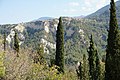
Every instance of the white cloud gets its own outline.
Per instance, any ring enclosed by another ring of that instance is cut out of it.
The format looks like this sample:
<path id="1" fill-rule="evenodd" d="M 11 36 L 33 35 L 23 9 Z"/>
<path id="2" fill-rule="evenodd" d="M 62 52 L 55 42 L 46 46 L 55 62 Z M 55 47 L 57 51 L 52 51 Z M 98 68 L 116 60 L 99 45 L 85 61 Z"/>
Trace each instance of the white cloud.
<path id="1" fill-rule="evenodd" d="M 75 7 L 81 5 L 77 2 L 71 2 L 70 1 L 69 6 L 71 6 Z"/>
<path id="2" fill-rule="evenodd" d="M 80 10 L 78 9 L 80 6 L 79 2 L 71 2 L 67 3 L 67 4 L 64 10 L 63 10 L 65 14 L 71 15 L 74 14 L 75 14 Z"/>
<path id="3" fill-rule="evenodd" d="M 96 3 L 96 8 L 98 9 L 104 6 L 108 3 L 110 2 L 107 0 L 100 0 L 100 1 Z"/>
<path id="4" fill-rule="evenodd" d="M 109 4 L 110 4 L 110 0 L 82 0 L 78 2 L 69 2 L 66 6 L 64 10 L 65 15 L 66 14 L 73 15 L 78 14 L 83 15 L 87 15 L 92 13 L 105 6 Z M 118 0 L 114 0 L 116 1 Z"/>
<path id="5" fill-rule="evenodd" d="M 108 0 L 85 0 L 83 1 L 83 5 L 81 9 L 81 10 L 85 12 L 83 13 L 92 13 L 96 11 L 102 7 L 103 7 L 108 4 L 109 4 L 110 1 Z"/>
<path id="6" fill-rule="evenodd" d="M 69 13 L 74 13 L 78 11 L 75 9 L 65 9 L 64 12 Z"/>
<path id="7" fill-rule="evenodd" d="M 84 0 L 84 4 L 87 6 L 91 6 L 91 4 L 92 0 L 91 1 L 89 0 Z"/>

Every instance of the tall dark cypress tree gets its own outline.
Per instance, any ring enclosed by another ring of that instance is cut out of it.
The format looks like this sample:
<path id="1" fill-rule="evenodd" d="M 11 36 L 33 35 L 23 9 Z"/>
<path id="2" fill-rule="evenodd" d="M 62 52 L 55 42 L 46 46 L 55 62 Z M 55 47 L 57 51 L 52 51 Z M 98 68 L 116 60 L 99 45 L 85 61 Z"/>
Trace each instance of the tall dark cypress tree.
<path id="1" fill-rule="evenodd" d="M 96 56 L 97 50 L 95 48 L 94 43 L 92 38 L 92 34 L 91 36 L 90 41 L 90 46 L 87 52 L 88 52 L 89 57 L 88 58 L 89 64 L 89 68 L 90 78 L 91 80 L 95 80 L 95 76 L 96 76 L 95 72 L 96 68 Z"/>
<path id="2" fill-rule="evenodd" d="M 59 21 L 56 34 L 56 50 L 55 63 L 59 68 L 58 70 L 59 72 L 63 72 L 64 74 L 64 31 L 62 22 L 62 18 L 60 16 Z"/>
<path id="3" fill-rule="evenodd" d="M 18 56 L 19 51 L 19 41 L 17 31 L 15 29 L 14 41 L 14 49 L 17 54 L 18 57 L 19 55 Z"/>
<path id="4" fill-rule="evenodd" d="M 6 34 L 4 30 L 4 42 L 3 40 L 4 48 L 4 53 L 6 50 L 6 41 L 7 43 L 6 38 Z"/>
<path id="5" fill-rule="evenodd" d="M 103 80 L 103 76 L 102 78 L 103 75 L 102 74 L 100 61 L 99 56 L 97 51 L 96 56 L 96 80 Z"/>
<path id="6" fill-rule="evenodd" d="M 105 76 L 105 80 L 120 80 L 120 35 L 117 21 L 116 14 L 116 8 L 114 0 L 111 0 L 110 7 L 110 21 L 109 26 L 108 37 L 107 44 L 107 48 L 106 52 L 107 52 L 106 57 L 105 72 L 106 70 Z"/>

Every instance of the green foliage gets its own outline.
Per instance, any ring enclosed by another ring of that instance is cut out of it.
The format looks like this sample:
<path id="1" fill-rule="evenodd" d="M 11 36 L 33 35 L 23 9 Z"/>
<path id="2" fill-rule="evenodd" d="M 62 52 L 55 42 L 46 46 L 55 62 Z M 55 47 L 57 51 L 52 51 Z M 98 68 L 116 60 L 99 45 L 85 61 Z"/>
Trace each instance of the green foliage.
<path id="1" fill-rule="evenodd" d="M 14 49 L 17 53 L 18 55 L 19 51 L 19 41 L 17 32 L 15 30 L 14 41 Z"/>
<path id="2" fill-rule="evenodd" d="M 120 76 L 120 34 L 117 21 L 116 14 L 116 6 L 114 0 L 111 0 L 110 7 L 110 21 L 109 26 L 108 37 L 107 44 L 107 48 L 106 52 L 107 50 L 106 58 L 105 71 L 106 71 L 105 75 L 105 79 L 108 80 L 119 80 Z"/>
<path id="3" fill-rule="evenodd" d="M 4 38 L 3 42 L 4 46 L 4 51 L 6 51 L 6 41 L 7 43 L 6 38 L 6 33 L 4 31 Z"/>
<path id="4" fill-rule="evenodd" d="M 89 69 L 86 57 L 85 53 L 83 56 L 83 59 L 80 63 L 80 65 L 78 65 L 78 69 L 76 69 L 77 74 L 79 79 L 82 80 L 89 80 Z"/>
<path id="5" fill-rule="evenodd" d="M 56 68 L 54 67 L 52 67 L 50 68 L 45 65 L 35 64 L 33 64 L 30 72 L 27 78 L 27 80 L 53 80 L 58 79 L 59 80 L 60 79 L 60 75 L 57 74 L 58 72 Z"/>
<path id="6" fill-rule="evenodd" d="M 90 79 L 93 80 L 97 80 L 95 79 L 96 73 L 95 75 L 96 67 L 96 58 L 97 50 L 95 48 L 94 43 L 92 38 L 92 34 L 91 36 L 90 41 L 90 46 L 88 50 L 88 54 L 89 58 L 88 59 L 89 63 L 89 67 Z"/>
<path id="7" fill-rule="evenodd" d="M 87 16 L 86 18 L 92 19 L 93 21 L 93 19 L 99 21 L 108 22 L 110 18 L 110 13 L 109 15 L 110 11 L 109 9 L 110 5 L 106 5 L 108 6 L 105 6 L 94 13 Z M 119 3 L 120 5 L 120 0 L 116 1 L 116 13 L 118 18 L 118 22 L 120 22 L 120 8 L 118 7 L 120 7 Z M 120 23 L 118 23 L 119 24 L 120 26 Z M 107 24 L 108 24 L 108 23 L 107 22 Z"/>
<path id="8" fill-rule="evenodd" d="M 38 46 L 37 51 L 34 56 L 34 63 L 38 63 L 43 64 L 45 63 L 45 58 L 44 54 L 45 56 L 44 51 L 44 46 L 42 44 Z"/>
<path id="9" fill-rule="evenodd" d="M 97 51 L 96 58 L 96 80 L 103 80 L 103 78 L 102 69 L 100 68 L 102 68 L 101 65 L 98 53 Z"/>
<path id="10" fill-rule="evenodd" d="M 57 74 L 59 73 L 57 69 L 56 70 L 57 66 L 55 66 L 49 67 L 44 64 L 45 65 L 36 64 L 32 64 L 32 67 L 30 72 L 29 72 L 27 77 L 26 80 L 77 80 L 77 77 L 76 77 L 74 72 L 65 72 L 64 76 L 63 74 Z"/>
<path id="11" fill-rule="evenodd" d="M 5 56 L 5 64 L 6 70 L 5 68 L 6 73 L 5 71 L 6 74 L 4 75 L 5 79 L 6 80 L 77 80 L 77 77 L 74 71 L 70 70 L 72 71 L 65 70 L 65 74 L 64 75 L 62 74 L 57 74 L 59 73 L 57 69 L 58 67 L 54 65 L 50 67 L 49 68 L 48 63 L 41 64 L 39 63 L 33 63 L 32 53 L 33 55 L 34 53 L 33 54 L 31 50 L 32 49 L 21 49 L 20 52 L 19 57 L 15 57 L 17 56 L 13 53 L 15 52 L 10 51 L 6 51 L 7 54 Z"/>
<path id="12" fill-rule="evenodd" d="M 4 61 L 4 57 L 5 53 L 3 52 L 2 52 L 0 54 L 0 79 L 4 77 L 5 75 L 5 70 Z"/>
<path id="13" fill-rule="evenodd" d="M 56 34 L 56 51 L 55 60 L 55 64 L 59 67 L 58 70 L 59 72 L 63 72 L 64 74 L 64 31 L 62 23 L 62 19 L 60 16 L 59 21 Z"/>
<path id="14" fill-rule="evenodd" d="M 77 68 L 76 71 L 78 78 L 79 79 L 81 80 L 83 77 L 82 73 L 83 75 L 83 68 L 81 62 L 80 63 L 78 66 L 78 70 Z"/>
<path id="15" fill-rule="evenodd" d="M 100 52 L 100 56 L 101 56 L 105 54 L 106 43 L 107 37 L 107 26 L 106 22 L 100 22 L 95 20 L 85 19 L 76 19 L 72 18 L 71 21 L 70 21 L 65 18 L 61 18 L 63 19 L 64 33 L 64 38 L 65 50 L 64 48 L 65 54 L 65 64 L 70 65 L 70 66 L 76 64 L 76 62 L 81 59 L 83 54 L 87 54 L 86 47 L 88 47 L 89 37 L 88 39 L 89 34 L 94 33 L 93 35 L 94 37 L 94 43 L 97 45 L 98 49 L 99 54 Z M 22 33 L 25 37 L 24 43 L 20 46 L 23 47 L 31 47 L 33 51 L 35 51 L 38 45 L 41 41 L 41 39 L 45 39 L 45 40 L 54 44 L 55 44 L 56 40 L 56 36 L 55 38 L 56 33 L 55 26 L 53 25 L 57 24 L 57 19 L 53 19 L 55 20 L 50 20 L 49 23 L 50 25 L 48 26 L 50 31 L 49 34 L 45 32 L 43 24 L 45 23 L 41 21 L 33 22 L 29 22 L 24 24 L 25 29 L 23 33 Z M 46 46 L 48 49 L 50 53 L 50 54 L 47 55 L 54 58 L 55 53 L 55 49 L 53 49 L 49 46 Z M 8 25 L 5 29 L 7 36 L 9 34 L 11 29 L 13 29 L 12 25 Z M 79 34 L 79 31 L 80 29 L 84 31 L 84 36 L 83 39 L 80 32 Z M 1 25 L 0 28 L 1 31 L 2 29 L 2 35 L 4 31 L 4 28 L 1 28 L 5 26 L 6 25 Z M 11 41 L 11 46 L 13 47 L 14 45 Z M 8 30 L 6 30 L 7 27 Z M 13 39 L 12 41 L 14 41 Z M 68 18 L 69 20 L 69 17 Z M 49 59 L 48 60 L 49 62 Z"/>
<path id="16" fill-rule="evenodd" d="M 82 63 L 83 67 L 83 79 L 81 80 L 89 80 L 89 71 L 88 62 L 86 58 L 86 56 L 87 55 L 83 54 L 83 65 Z"/>

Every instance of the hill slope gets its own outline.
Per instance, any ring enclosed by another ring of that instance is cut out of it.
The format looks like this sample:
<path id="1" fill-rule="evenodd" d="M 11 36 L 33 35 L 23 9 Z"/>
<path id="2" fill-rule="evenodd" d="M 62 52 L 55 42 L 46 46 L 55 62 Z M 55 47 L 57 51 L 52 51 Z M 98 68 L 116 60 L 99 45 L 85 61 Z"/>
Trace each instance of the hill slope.
<path id="1" fill-rule="evenodd" d="M 73 65 L 74 64 L 78 61 L 80 61 L 83 54 L 87 54 L 87 50 L 89 43 L 89 37 L 92 33 L 93 34 L 93 38 L 96 45 L 99 53 L 101 54 L 99 55 L 103 55 L 105 54 L 106 46 L 107 35 L 107 31 L 109 24 L 108 25 L 109 19 L 109 5 L 107 5 L 94 13 L 82 19 L 77 18 L 65 17 L 62 18 L 64 27 L 65 45 L 65 63 L 69 65 Z M 12 24 L 0 25 L 0 34 L 3 34 L 4 30 L 6 31 L 7 35 L 8 45 L 9 43 L 11 48 L 12 47 L 13 41 L 14 32 L 12 31 L 15 29 L 18 31 L 21 47 L 30 47 L 34 49 L 32 50 L 36 50 L 38 44 L 44 44 L 45 51 L 47 54 L 47 59 L 54 58 L 55 54 L 56 42 L 56 32 L 58 21 L 57 17 L 52 19 L 42 20 L 33 21 L 25 23 L 19 24 Z M 120 25 L 120 1 L 118 1 L 116 2 L 117 8 L 117 14 L 119 23 Z"/>
<path id="2" fill-rule="evenodd" d="M 86 16 L 86 18 L 89 18 L 89 19 L 94 19 L 99 21 L 107 21 L 107 22 L 109 21 L 109 16 L 111 15 L 109 14 L 109 7 L 110 7 L 110 5 L 108 5 L 98 10 L 98 11 L 95 12 L 95 13 L 91 14 L 90 15 Z M 116 2 L 116 13 L 118 18 L 118 22 L 120 22 L 120 0 Z M 119 24 L 120 24 L 120 23 Z"/>
<path id="3" fill-rule="evenodd" d="M 95 20 L 87 19 L 79 19 L 67 17 L 62 17 L 63 21 L 65 37 L 65 55 L 66 61 L 65 59 L 66 64 L 73 64 L 81 59 L 82 55 L 83 54 L 87 54 L 87 50 L 89 43 L 89 37 L 92 33 L 94 37 L 94 40 L 98 48 L 100 53 L 103 54 L 106 44 L 106 38 L 107 32 L 105 27 L 107 27 L 106 23 L 104 22 L 99 22 Z M 4 28 L 7 32 L 7 38 L 8 42 L 11 46 L 12 47 L 14 33 L 13 30 L 15 29 L 17 30 L 19 34 L 19 38 L 21 42 L 22 43 L 20 43 L 22 47 L 26 46 L 28 47 L 32 47 L 34 51 L 38 45 L 39 44 L 43 43 L 45 48 L 45 52 L 46 52 L 48 56 L 49 54 L 48 58 L 53 58 L 55 55 L 55 51 L 56 45 L 55 40 L 56 42 L 56 30 L 58 22 L 58 19 L 51 19 L 53 20 L 39 21 L 31 22 L 19 24 L 4 25 L 0 25 L 1 34 L 3 34 Z"/>

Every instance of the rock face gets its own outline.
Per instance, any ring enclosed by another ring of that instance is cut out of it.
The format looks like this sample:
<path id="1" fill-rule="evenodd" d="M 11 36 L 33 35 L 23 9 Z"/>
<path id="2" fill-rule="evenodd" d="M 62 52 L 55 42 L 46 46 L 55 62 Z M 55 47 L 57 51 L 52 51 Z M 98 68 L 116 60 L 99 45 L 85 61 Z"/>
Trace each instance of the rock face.
<path id="1" fill-rule="evenodd" d="M 49 29 L 48 26 L 50 25 L 45 25 L 45 30 L 48 34 L 49 33 Z"/>
<path id="2" fill-rule="evenodd" d="M 102 51 L 101 52 L 106 48 L 100 47 L 106 45 L 106 43 L 105 39 L 107 38 L 106 36 L 107 34 L 106 27 L 103 26 L 106 26 L 106 22 L 97 22 L 96 20 L 86 19 L 80 19 L 68 17 L 63 17 L 62 20 L 63 20 L 65 44 L 64 43 L 65 48 L 66 62 L 68 64 L 74 64 L 74 62 L 76 62 L 83 56 L 79 54 L 87 54 L 86 48 L 88 47 L 89 41 L 89 37 L 93 32 L 94 34 L 95 43 L 97 43 Z M 58 23 L 58 19 L 56 17 L 55 19 L 40 21 L 34 21 L 25 23 L 9 25 L 0 25 L 2 27 L 4 26 L 10 30 L 8 30 L 7 39 L 8 43 L 11 45 L 13 41 L 14 31 L 15 29 L 16 31 L 17 29 L 20 42 L 19 44 L 23 46 L 33 47 L 31 48 L 35 49 L 38 44 L 43 44 L 44 46 L 44 52 L 50 55 L 54 56 L 56 47 L 56 32 Z"/>
<path id="3" fill-rule="evenodd" d="M 65 52 L 65 60 L 66 64 L 74 64 L 74 62 L 78 62 L 81 58 L 83 54 L 87 54 L 87 50 L 89 43 L 89 37 L 92 33 L 93 35 L 93 39 L 98 48 L 98 52 L 102 54 L 99 55 L 103 55 L 105 53 L 106 47 L 107 33 L 109 18 L 109 5 L 104 7 L 92 14 L 87 16 L 88 17 L 82 18 L 63 17 L 62 18 L 64 28 Z M 17 24 L 12 24 L 0 25 L 0 34 L 3 34 L 4 30 L 5 30 L 7 34 L 7 38 L 6 38 L 9 44 L 11 44 L 13 40 L 14 33 L 14 29 L 18 31 L 18 34 L 20 42 L 19 44 L 23 46 L 33 47 L 31 48 L 35 49 L 38 44 L 44 44 L 44 46 L 45 52 L 53 56 L 54 56 L 55 52 L 56 44 L 56 32 L 58 23 L 58 19 L 56 18 L 44 18 L 25 23 Z M 118 20 L 119 26 L 120 24 L 120 0 L 116 2 L 116 4 Z"/>
<path id="4" fill-rule="evenodd" d="M 23 32 L 25 28 L 22 23 L 20 25 L 19 23 L 16 27 L 15 25 L 15 29 L 22 33 Z"/>
<path id="5" fill-rule="evenodd" d="M 11 44 L 14 38 L 15 33 L 14 30 L 17 30 L 18 31 L 18 35 L 20 42 L 19 40 L 19 45 L 20 45 L 24 42 L 25 36 L 22 34 L 25 29 L 26 28 L 22 25 L 24 24 L 18 24 L 18 25 L 11 29 L 10 32 L 6 38 L 6 40 L 7 40 L 9 44 Z"/>

